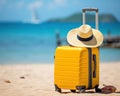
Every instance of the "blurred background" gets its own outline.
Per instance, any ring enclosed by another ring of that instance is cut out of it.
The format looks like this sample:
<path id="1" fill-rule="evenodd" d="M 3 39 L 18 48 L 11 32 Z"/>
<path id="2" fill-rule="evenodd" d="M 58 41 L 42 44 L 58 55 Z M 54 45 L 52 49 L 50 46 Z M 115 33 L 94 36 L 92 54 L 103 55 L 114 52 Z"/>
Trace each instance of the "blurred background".
<path id="1" fill-rule="evenodd" d="M 100 49 L 100 58 L 101 62 L 120 62 L 120 0 L 0 0 L 0 64 L 32 64 L 49 63 L 53 64 L 54 60 L 55 49 L 57 45 L 66 45 L 66 36 L 69 30 L 78 27 L 82 25 L 82 9 L 90 7 L 99 9 L 99 30 L 103 33 L 104 37 L 104 42 Z M 90 24 L 94 29 L 95 27 L 95 22 L 94 18 L 95 13 L 88 13 L 86 16 L 87 24 Z"/>

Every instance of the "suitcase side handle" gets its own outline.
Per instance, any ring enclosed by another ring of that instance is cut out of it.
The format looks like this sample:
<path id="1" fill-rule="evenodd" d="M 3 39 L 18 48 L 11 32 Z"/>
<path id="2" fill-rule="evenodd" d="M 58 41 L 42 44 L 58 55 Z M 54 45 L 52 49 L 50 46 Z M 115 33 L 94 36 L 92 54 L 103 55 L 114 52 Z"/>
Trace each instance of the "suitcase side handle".
<path id="1" fill-rule="evenodd" d="M 84 25 L 86 21 L 85 16 L 86 11 L 91 11 L 89 12 L 94 11 L 96 12 L 95 18 L 96 26 L 97 31 L 98 29 L 98 10 L 99 12 L 98 8 L 84 8 L 83 10 L 82 8 L 83 19 L 83 23 Z"/>
<path id="2" fill-rule="evenodd" d="M 97 55 L 93 54 L 93 58 L 94 66 L 93 74 L 93 78 L 96 78 L 96 67 L 97 61 L 96 60 L 96 56 Z"/>

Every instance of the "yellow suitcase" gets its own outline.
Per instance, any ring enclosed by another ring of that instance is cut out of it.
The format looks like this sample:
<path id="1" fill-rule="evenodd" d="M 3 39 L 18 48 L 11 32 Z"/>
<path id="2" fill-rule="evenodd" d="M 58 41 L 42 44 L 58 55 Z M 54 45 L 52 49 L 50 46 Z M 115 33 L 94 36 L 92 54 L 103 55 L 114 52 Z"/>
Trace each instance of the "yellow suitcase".
<path id="1" fill-rule="evenodd" d="M 56 50 L 54 61 L 54 78 L 55 90 L 59 92 L 61 92 L 61 89 L 68 89 L 72 91 L 70 92 L 75 92 L 77 89 L 80 92 L 84 92 L 86 88 L 87 89 L 90 89 L 95 88 L 96 91 L 100 89 L 98 89 L 99 81 L 99 49 L 97 48 L 83 48 L 68 46 L 60 46 L 62 47 L 57 47 Z"/>

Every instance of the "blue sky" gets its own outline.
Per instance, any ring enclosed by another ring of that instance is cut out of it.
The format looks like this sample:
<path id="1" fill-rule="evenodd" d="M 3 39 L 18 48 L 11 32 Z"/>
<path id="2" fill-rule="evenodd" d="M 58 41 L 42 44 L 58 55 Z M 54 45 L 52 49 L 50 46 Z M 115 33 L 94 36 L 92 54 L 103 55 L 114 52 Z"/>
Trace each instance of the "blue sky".
<path id="1" fill-rule="evenodd" d="M 90 7 L 95 7 L 99 8 L 99 13 L 111 13 L 115 16 L 116 16 L 119 21 L 120 21 L 120 0 L 0 0 L 0 21 L 19 21 L 30 20 L 32 17 L 32 10 L 34 9 L 36 10 L 39 17 L 41 21 L 45 21 L 51 18 L 64 17 L 68 16 L 74 13 L 79 12 L 83 9 L 81 8 Z"/>

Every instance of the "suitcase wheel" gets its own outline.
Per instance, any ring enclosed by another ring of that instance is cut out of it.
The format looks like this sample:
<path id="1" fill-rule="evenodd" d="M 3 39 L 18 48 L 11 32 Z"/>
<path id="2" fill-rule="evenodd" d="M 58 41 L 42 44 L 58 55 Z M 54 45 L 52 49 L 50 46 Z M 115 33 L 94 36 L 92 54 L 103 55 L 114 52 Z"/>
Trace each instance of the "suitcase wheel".
<path id="1" fill-rule="evenodd" d="M 74 93 L 77 91 L 75 90 L 69 90 Z"/>
<path id="2" fill-rule="evenodd" d="M 81 89 L 80 88 L 79 93 L 84 93 L 85 91 L 85 89 Z"/>
<path id="3" fill-rule="evenodd" d="M 60 93 L 61 93 L 61 89 L 55 84 L 55 91 L 59 92 Z"/>
<path id="4" fill-rule="evenodd" d="M 77 86 L 76 88 L 78 89 L 79 93 L 84 93 L 85 91 L 85 86 Z"/>
<path id="5" fill-rule="evenodd" d="M 95 87 L 95 92 L 100 93 L 101 91 L 100 87 L 99 89 L 97 84 Z"/>

